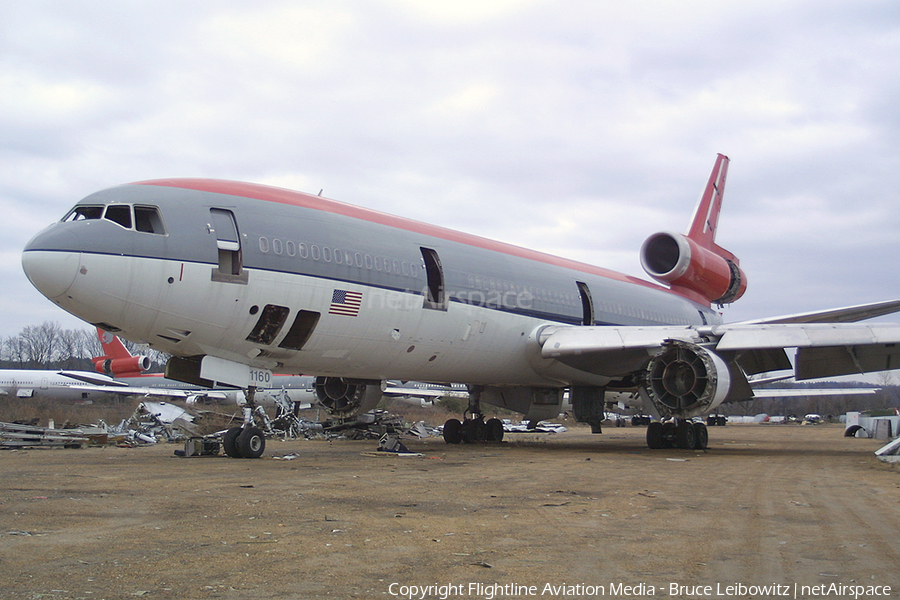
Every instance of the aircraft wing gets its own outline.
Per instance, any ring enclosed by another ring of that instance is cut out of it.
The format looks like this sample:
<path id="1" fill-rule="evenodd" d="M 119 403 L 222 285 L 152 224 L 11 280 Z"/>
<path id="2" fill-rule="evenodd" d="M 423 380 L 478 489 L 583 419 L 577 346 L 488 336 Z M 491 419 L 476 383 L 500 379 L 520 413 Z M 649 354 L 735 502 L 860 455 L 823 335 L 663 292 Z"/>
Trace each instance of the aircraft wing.
<path id="1" fill-rule="evenodd" d="M 455 389 L 449 386 L 423 387 L 418 387 L 415 385 L 394 385 L 390 381 L 383 391 L 383 395 L 394 397 L 400 396 L 407 397 L 415 397 L 425 399 L 437 399 L 443 397 L 467 397 L 469 393 L 465 390 Z"/>
<path id="2" fill-rule="evenodd" d="M 895 369 L 900 367 L 900 324 L 813 323 L 736 324 L 699 327 L 630 327 L 600 326 L 570 327 L 548 326 L 539 335 L 542 357 L 556 359 L 567 365 L 596 374 L 616 377 L 635 371 L 641 363 L 658 354 L 665 345 L 681 342 L 701 347 L 722 357 L 726 362 L 739 364 L 744 376 L 771 371 L 793 369 L 797 380 Z M 785 348 L 797 348 L 794 365 L 788 360 Z"/>
<path id="3" fill-rule="evenodd" d="M 118 381 L 110 377 L 105 375 L 79 371 L 60 371 L 59 375 L 85 383 L 96 386 L 113 388 L 118 387 L 124 387 L 128 385 Z"/>
<path id="4" fill-rule="evenodd" d="M 834 396 L 857 395 L 874 395 L 883 390 L 880 388 L 754 388 L 754 398 L 810 397 L 817 396 Z"/>
<path id="5" fill-rule="evenodd" d="M 844 323 L 857 322 L 900 311 L 900 300 L 892 300 L 882 302 L 872 303 L 822 311 L 810 312 L 742 322 L 740 324 L 776 324 L 799 323 Z"/>

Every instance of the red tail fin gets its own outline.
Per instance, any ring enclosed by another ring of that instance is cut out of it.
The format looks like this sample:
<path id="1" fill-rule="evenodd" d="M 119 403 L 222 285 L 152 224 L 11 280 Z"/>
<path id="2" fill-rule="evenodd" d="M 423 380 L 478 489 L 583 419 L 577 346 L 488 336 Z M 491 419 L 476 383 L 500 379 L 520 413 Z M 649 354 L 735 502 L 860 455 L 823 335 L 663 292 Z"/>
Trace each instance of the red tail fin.
<path id="1" fill-rule="evenodd" d="M 132 358 L 133 356 L 127 349 L 117 336 L 101 329 L 97 327 L 98 337 L 105 356 L 102 358 L 110 358 L 114 359 L 125 358 Z"/>
<path id="2" fill-rule="evenodd" d="M 717 245 L 715 239 L 725 186 L 728 167 L 730 160 L 726 155 L 718 154 L 708 182 L 698 202 L 688 231 L 687 237 L 703 247 L 711 250 L 716 254 L 739 265 L 739 261 L 732 253 Z"/>

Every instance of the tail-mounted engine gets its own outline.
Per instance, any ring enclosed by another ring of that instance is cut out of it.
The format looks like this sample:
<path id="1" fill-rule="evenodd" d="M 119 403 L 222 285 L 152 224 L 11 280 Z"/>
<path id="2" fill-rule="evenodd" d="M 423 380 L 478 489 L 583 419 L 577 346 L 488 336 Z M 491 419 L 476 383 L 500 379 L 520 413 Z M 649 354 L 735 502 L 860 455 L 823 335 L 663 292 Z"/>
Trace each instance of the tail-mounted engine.
<path id="1" fill-rule="evenodd" d="M 366 412 L 375 408 L 382 398 L 382 389 L 380 381 L 361 380 L 335 377 L 320 377 L 315 379 L 315 390 L 319 403 L 333 416 L 339 418 L 347 418 Z"/>
<path id="2" fill-rule="evenodd" d="M 641 250 L 641 262 L 645 271 L 656 280 L 667 284 L 676 292 L 686 290 L 713 304 L 728 304 L 740 298 L 746 290 L 747 282 L 745 275 L 738 265 L 738 261 L 732 254 L 717 246 L 712 249 L 704 247 L 689 237 L 673 232 L 662 232 L 650 236 L 644 243 Z"/>
<path id="3" fill-rule="evenodd" d="M 96 371 L 113 377 L 138 376 L 150 369 L 151 365 L 150 357 L 145 356 L 134 356 L 127 358 L 112 358 L 100 357 L 94 360 L 94 364 Z"/>
<path id="4" fill-rule="evenodd" d="M 672 339 L 664 344 L 661 352 L 652 358 L 644 374 L 641 384 L 641 395 L 652 402 L 661 417 L 689 418 L 708 413 L 722 403 L 728 394 L 731 384 L 730 370 L 725 362 L 717 355 L 697 345 Z"/>

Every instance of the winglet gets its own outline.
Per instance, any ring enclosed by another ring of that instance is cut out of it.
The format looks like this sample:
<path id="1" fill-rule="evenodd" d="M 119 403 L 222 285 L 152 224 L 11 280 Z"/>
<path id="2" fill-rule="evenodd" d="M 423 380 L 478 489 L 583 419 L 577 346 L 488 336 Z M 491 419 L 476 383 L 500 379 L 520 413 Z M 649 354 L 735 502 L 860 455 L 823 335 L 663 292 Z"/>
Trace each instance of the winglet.
<path id="1" fill-rule="evenodd" d="M 718 154 L 708 182 L 699 200 L 688 232 L 687 237 L 705 248 L 713 250 L 721 256 L 737 262 L 733 255 L 715 244 L 715 238 L 725 185 L 729 162 L 729 158 L 722 154 Z"/>

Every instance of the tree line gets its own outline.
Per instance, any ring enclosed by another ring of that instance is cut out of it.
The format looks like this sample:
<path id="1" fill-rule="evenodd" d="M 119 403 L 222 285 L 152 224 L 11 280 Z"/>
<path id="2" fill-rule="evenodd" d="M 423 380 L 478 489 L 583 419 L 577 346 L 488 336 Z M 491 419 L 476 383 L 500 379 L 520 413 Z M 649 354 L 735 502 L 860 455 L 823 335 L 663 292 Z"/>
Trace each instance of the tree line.
<path id="1" fill-rule="evenodd" d="M 40 325 L 24 327 L 18 334 L 4 338 L 0 347 L 0 368 L 11 369 L 44 369 L 95 370 L 91 359 L 104 354 L 95 329 L 63 329 L 58 322 L 47 321 Z M 125 346 L 134 354 L 148 356 L 154 365 L 153 371 L 161 370 L 168 358 L 167 354 L 153 349 L 148 346 L 135 344 L 122 339 Z"/>

